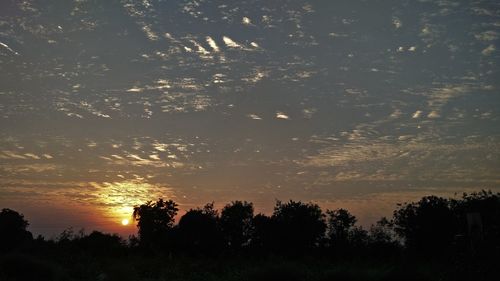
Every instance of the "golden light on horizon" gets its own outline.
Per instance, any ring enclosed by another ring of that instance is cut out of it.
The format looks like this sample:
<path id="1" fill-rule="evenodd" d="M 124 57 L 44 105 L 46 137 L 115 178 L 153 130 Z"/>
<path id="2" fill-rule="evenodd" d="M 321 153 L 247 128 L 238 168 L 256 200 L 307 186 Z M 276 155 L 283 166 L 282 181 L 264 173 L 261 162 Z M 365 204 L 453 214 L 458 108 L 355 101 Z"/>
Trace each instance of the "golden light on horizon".
<path id="1" fill-rule="evenodd" d="M 103 215 L 107 217 L 109 221 L 120 222 L 121 226 L 126 226 L 130 225 L 134 206 L 142 204 L 150 200 L 155 200 L 160 197 L 165 198 L 172 198 L 172 192 L 170 188 L 164 186 L 152 184 L 139 180 L 127 180 L 120 182 L 104 182 L 100 183 L 94 182 L 91 183 L 95 189 L 97 202 L 103 206 L 101 210 Z"/>

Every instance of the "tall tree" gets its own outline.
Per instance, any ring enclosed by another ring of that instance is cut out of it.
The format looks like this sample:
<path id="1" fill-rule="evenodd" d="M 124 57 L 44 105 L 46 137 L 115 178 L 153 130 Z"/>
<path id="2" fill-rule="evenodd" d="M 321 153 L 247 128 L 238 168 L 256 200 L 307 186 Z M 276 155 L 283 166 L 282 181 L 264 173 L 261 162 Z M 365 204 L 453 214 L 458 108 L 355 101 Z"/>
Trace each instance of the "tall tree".
<path id="1" fill-rule="evenodd" d="M 392 224 L 386 217 L 383 217 L 373 225 L 372 224 L 369 231 L 370 239 L 372 244 L 387 245 L 397 245 L 398 241 L 396 239 L 396 235 L 394 232 Z"/>
<path id="2" fill-rule="evenodd" d="M 406 203 L 394 212 L 393 216 L 394 230 L 405 240 L 405 244 L 408 249 L 424 253 L 437 253 L 450 247 L 457 232 L 457 219 L 450 207 L 450 201 L 444 198 L 433 196 L 423 197 L 419 202 Z"/>
<path id="3" fill-rule="evenodd" d="M 349 242 L 349 237 L 352 230 L 357 220 L 355 216 L 351 215 L 347 210 L 343 209 L 338 209 L 334 210 L 326 210 L 327 215 L 328 231 L 328 237 L 332 246 L 341 247 L 346 246 Z"/>
<path id="4" fill-rule="evenodd" d="M 203 208 L 191 209 L 182 216 L 179 222 L 177 232 L 177 242 L 180 244 L 181 250 L 193 253 L 198 253 L 211 254 L 222 245 L 222 235 L 218 226 L 218 213 L 214 208 L 213 203 L 208 203 Z"/>
<path id="5" fill-rule="evenodd" d="M 315 247 L 324 235 L 326 227 L 324 216 L 318 204 L 297 202 L 291 200 L 285 204 L 278 200 L 271 218 L 274 222 L 275 228 L 275 236 L 274 243 L 280 250 L 300 252 Z"/>
<path id="6" fill-rule="evenodd" d="M 134 206 L 133 217 L 137 222 L 138 232 L 140 240 L 140 246 L 148 248 L 168 246 L 168 238 L 174 225 L 176 215 L 178 211 L 177 204 L 171 200 L 165 201 L 161 198 L 155 202 L 149 201 L 139 206 Z"/>
<path id="7" fill-rule="evenodd" d="M 270 217 L 266 215 L 262 214 L 258 214 L 253 217 L 252 221 L 252 225 L 253 229 L 251 235 L 250 242 L 250 246 L 262 250 L 269 249 L 276 245 L 273 244 L 275 233 L 275 224 L 274 220 Z"/>
<path id="8" fill-rule="evenodd" d="M 252 223 L 253 215 L 254 211 L 253 204 L 245 201 L 234 201 L 224 207 L 222 210 L 220 218 L 220 226 L 226 241 L 229 247 L 236 249 L 240 248 L 249 242 L 253 228 Z"/>
<path id="9" fill-rule="evenodd" d="M 488 252 L 495 251 L 500 254 L 500 193 L 494 193 L 491 191 L 482 190 L 481 192 L 475 192 L 470 194 L 464 193 L 461 199 L 451 201 L 451 207 L 458 218 L 459 222 L 459 232 L 470 239 L 477 240 L 472 243 L 477 243 L 476 247 L 480 247 L 480 249 L 475 249 Z M 481 224 L 475 226 L 479 229 L 473 229 L 474 227 L 467 217 L 474 214 L 476 217 L 476 222 Z"/>
<path id="10" fill-rule="evenodd" d="M 4 251 L 13 249 L 21 245 L 26 242 L 32 240 L 32 235 L 27 229 L 29 224 L 27 220 L 25 220 L 23 215 L 13 210 L 7 208 L 3 208 L 0 213 L 0 250 Z"/>

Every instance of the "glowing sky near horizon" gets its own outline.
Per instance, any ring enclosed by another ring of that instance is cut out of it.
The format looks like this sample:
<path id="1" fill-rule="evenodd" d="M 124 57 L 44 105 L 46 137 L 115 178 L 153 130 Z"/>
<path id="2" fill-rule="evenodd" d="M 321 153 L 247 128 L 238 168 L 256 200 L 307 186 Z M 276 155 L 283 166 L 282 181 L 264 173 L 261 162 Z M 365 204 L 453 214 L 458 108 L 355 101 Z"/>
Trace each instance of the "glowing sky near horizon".
<path id="1" fill-rule="evenodd" d="M 98 1 L 24 1 L 5 0 L 0 3 L 0 206 L 19 210 L 30 220 L 32 232 L 52 235 L 69 226 L 123 233 L 134 233 L 134 223 L 123 225 L 134 205 L 161 197 L 176 200 L 184 210 L 213 201 L 219 207 L 233 199 L 253 201 L 258 211 L 271 213 L 275 199 L 313 201 L 325 208 L 347 207 L 365 224 L 390 213 L 397 203 L 428 194 L 452 195 L 466 191 L 485 189 L 500 190 L 500 2 L 492 0 L 468 1 L 439 0 L 399 1 L 228 1 L 189 0 L 179 1 L 144 0 Z"/>

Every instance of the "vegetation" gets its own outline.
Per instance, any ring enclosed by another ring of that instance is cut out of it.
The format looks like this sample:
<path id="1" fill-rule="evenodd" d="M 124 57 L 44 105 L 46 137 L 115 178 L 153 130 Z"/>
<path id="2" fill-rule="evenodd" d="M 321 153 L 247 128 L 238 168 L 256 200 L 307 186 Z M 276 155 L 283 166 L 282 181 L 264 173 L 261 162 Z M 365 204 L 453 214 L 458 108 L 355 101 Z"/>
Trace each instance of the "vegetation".
<path id="1" fill-rule="evenodd" d="M 139 223 L 137 223 L 140 245 L 143 248 L 147 248 L 151 250 L 157 248 L 162 248 L 160 249 L 168 248 L 169 237 L 171 234 L 174 224 L 174 218 L 178 211 L 177 204 L 171 200 L 165 202 L 162 198 L 155 202 L 150 201 L 142 205 L 134 207 L 133 218 Z"/>
<path id="2" fill-rule="evenodd" d="M 286 202 L 277 201 L 272 215 L 254 214 L 253 203 L 238 201 L 230 202 L 220 212 L 210 203 L 201 208 L 188 210 L 175 225 L 174 219 L 178 211 L 176 202 L 161 199 L 135 207 L 133 213 L 138 229 L 138 238 L 132 237 L 126 241 L 116 235 L 94 231 L 89 234 L 65 230 L 57 239 L 47 240 L 40 236 L 34 239 L 26 229 L 28 224 L 21 213 L 5 208 L 0 213 L 0 280 L 384 280 L 491 280 L 500 273 L 496 263 L 500 258 L 500 195 L 486 190 L 476 193 L 463 195 L 461 199 L 449 199 L 433 196 L 425 197 L 418 201 L 401 204 L 390 219 L 383 218 L 366 230 L 356 225 L 357 219 L 345 209 L 327 210 L 323 212 L 317 204 L 292 201 Z"/>

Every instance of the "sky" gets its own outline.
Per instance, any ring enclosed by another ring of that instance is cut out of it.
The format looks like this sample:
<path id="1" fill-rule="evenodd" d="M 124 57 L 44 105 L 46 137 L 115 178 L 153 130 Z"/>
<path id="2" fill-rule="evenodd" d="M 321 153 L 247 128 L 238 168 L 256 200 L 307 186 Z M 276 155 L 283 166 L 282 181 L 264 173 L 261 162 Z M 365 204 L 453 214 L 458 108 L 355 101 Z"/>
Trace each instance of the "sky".
<path id="1" fill-rule="evenodd" d="M 32 232 L 50 237 L 69 227 L 127 234 L 136 233 L 135 225 L 121 226 L 122 219 L 130 218 L 133 206 L 162 197 L 179 203 L 181 216 L 186 210 L 214 201 L 219 208 L 232 200 L 253 201 L 256 211 L 270 214 L 277 199 L 317 203 L 324 209 L 348 208 L 365 227 L 383 216 L 390 216 L 398 203 L 417 200 L 427 194 L 456 197 L 463 193 L 485 189 L 500 191 L 500 2 L 493 0 L 462 1 L 442 0 L 265 1 L 193 0 L 30 1 L 1 0 L 0 9 L 0 208 L 10 208 L 25 214 Z"/>

